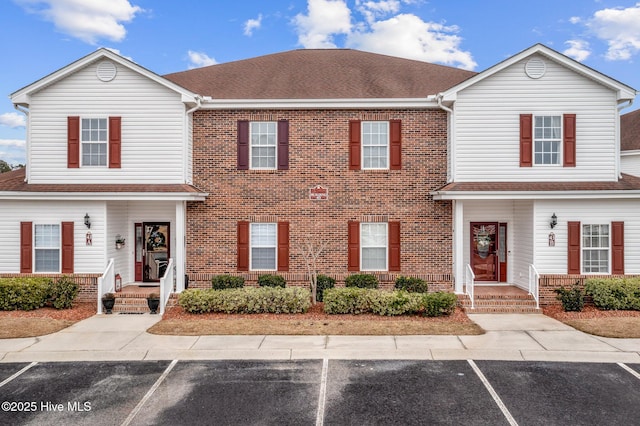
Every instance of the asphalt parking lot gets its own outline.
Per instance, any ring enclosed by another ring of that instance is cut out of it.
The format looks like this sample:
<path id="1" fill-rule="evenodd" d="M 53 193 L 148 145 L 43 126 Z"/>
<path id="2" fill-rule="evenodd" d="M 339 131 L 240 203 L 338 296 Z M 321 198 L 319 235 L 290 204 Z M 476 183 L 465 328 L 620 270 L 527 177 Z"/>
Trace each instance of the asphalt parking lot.
<path id="1" fill-rule="evenodd" d="M 420 424 L 495 425 L 508 424 L 531 425 L 621 425 L 636 424 L 640 416 L 640 364 L 523 362 L 519 361 L 406 361 L 302 360 L 298 361 L 149 361 L 123 362 L 17 363 L 0 364 L 0 424 L 5 425 L 130 425 L 239 425 L 361 425 Z"/>

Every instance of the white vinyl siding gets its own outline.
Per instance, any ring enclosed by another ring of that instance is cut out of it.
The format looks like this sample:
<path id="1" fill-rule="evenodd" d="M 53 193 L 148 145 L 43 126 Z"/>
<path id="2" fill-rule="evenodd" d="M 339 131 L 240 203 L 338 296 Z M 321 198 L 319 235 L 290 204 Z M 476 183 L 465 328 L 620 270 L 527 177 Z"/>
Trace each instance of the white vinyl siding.
<path id="1" fill-rule="evenodd" d="M 389 268 L 387 267 L 388 251 L 388 228 L 387 223 L 360 223 L 361 257 L 361 271 L 385 271 Z"/>
<path id="2" fill-rule="evenodd" d="M 250 168 L 261 170 L 275 170 L 277 163 L 277 131 L 275 122 L 250 122 Z"/>
<path id="3" fill-rule="evenodd" d="M 364 121 L 362 124 L 361 138 L 362 136 L 362 159 L 363 169 L 389 169 L 389 122 L 383 121 Z"/>
<path id="4" fill-rule="evenodd" d="M 187 151 L 184 147 L 186 134 L 185 106 L 181 100 L 181 95 L 119 64 L 116 78 L 109 82 L 102 82 L 96 78 L 96 65 L 95 63 L 31 95 L 29 126 L 30 146 L 29 162 L 31 183 L 136 183 L 151 183 L 155 184 L 184 183 L 187 175 L 185 168 Z M 84 118 L 121 117 L 121 168 L 93 167 L 67 168 L 67 119 L 70 115 Z"/>
<path id="5" fill-rule="evenodd" d="M 277 260 L 277 223 L 250 223 L 250 270 L 276 270 Z"/>
<path id="6" fill-rule="evenodd" d="M 34 272 L 38 273 L 47 272 L 52 272 L 56 273 L 60 272 L 61 262 L 61 230 L 59 224 L 36 224 L 34 227 L 34 239 L 33 243 L 34 251 Z"/>
<path id="7" fill-rule="evenodd" d="M 576 73 L 545 57 L 546 74 L 538 79 L 530 79 L 524 72 L 524 61 L 515 64 L 459 92 L 456 99 L 453 129 L 455 133 L 453 160 L 455 164 L 453 180 L 458 182 L 483 181 L 611 181 L 617 180 L 616 126 L 617 120 L 616 93 L 588 78 Z M 576 114 L 576 167 L 520 167 L 520 114 L 551 115 Z"/>

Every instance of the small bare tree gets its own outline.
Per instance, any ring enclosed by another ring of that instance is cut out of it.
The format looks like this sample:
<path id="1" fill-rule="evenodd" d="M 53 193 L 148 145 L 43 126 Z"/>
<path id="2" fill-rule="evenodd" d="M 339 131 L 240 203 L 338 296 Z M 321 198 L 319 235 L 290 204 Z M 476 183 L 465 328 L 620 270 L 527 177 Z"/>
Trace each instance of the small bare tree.
<path id="1" fill-rule="evenodd" d="M 324 251 L 328 245 L 328 241 L 320 241 L 310 235 L 307 235 L 303 242 L 297 245 L 298 252 L 301 254 L 306 266 L 311 288 L 312 298 L 312 304 L 317 304 L 317 293 L 318 261 Z"/>

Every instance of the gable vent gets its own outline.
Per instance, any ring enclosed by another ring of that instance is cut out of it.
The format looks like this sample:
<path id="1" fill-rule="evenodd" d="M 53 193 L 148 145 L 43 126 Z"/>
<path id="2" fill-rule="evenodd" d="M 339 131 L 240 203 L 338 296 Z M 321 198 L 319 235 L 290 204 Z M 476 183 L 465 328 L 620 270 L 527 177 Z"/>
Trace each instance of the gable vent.
<path id="1" fill-rule="evenodd" d="M 97 66 L 96 70 L 96 74 L 98 79 L 104 82 L 108 82 L 113 80 L 117 74 L 117 70 L 116 66 L 113 62 L 105 60 L 105 61 L 100 62 Z"/>
<path id="2" fill-rule="evenodd" d="M 526 62 L 525 68 L 525 72 L 529 78 L 536 79 L 540 78 L 545 75 L 546 70 L 546 66 L 544 61 L 538 58 L 534 58 Z"/>

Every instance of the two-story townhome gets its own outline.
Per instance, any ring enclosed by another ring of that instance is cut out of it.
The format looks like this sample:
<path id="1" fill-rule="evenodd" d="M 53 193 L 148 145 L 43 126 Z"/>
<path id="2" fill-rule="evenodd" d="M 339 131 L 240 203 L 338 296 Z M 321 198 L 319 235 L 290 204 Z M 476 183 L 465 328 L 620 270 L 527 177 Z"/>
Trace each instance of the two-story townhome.
<path id="1" fill-rule="evenodd" d="M 178 288 L 182 288 L 184 276 L 187 202 L 202 200 L 207 195 L 192 185 L 191 136 L 190 110 L 198 105 L 199 99 L 195 94 L 106 49 L 101 49 L 13 93 L 10 100 L 27 116 L 27 168 L 0 175 L 0 274 L 71 275 L 81 284 L 81 296 L 95 301 L 97 283 L 104 281 L 103 291 L 113 290 L 117 275 L 118 282 L 158 283 L 168 269 L 175 268 Z"/>
<path id="2" fill-rule="evenodd" d="M 622 173 L 620 158 L 620 110 L 630 105 L 637 93 L 634 89 L 541 45 L 536 45 L 437 95 L 438 99 L 449 115 L 449 183 L 433 193 L 435 200 L 451 200 L 453 216 L 453 258 L 456 292 L 473 291 L 473 283 L 511 283 L 536 293 L 539 282 L 542 301 L 549 302 L 554 299 L 553 289 L 596 275 L 640 274 L 640 178 Z"/>

